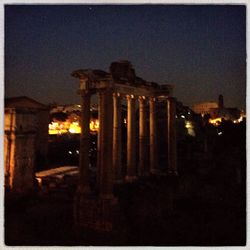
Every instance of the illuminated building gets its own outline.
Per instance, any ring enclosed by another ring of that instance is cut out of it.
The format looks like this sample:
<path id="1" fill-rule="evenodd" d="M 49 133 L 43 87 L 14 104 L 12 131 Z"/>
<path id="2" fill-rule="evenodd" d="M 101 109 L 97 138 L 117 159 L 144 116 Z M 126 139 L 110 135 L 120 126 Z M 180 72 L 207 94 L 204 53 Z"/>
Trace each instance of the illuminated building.
<path id="1" fill-rule="evenodd" d="M 215 126 L 219 126 L 221 124 L 222 120 L 219 116 L 218 118 L 213 119 L 209 119 L 209 123 L 214 125 Z"/>
<path id="2" fill-rule="evenodd" d="M 81 132 L 81 128 L 79 122 L 80 121 L 71 122 L 68 120 L 64 121 L 52 121 L 49 125 L 49 134 L 52 135 L 59 135 L 68 133 L 75 134 L 80 134 Z M 99 127 L 99 123 L 98 119 L 92 119 L 89 125 L 91 133 L 92 132 L 98 132 Z"/>
<path id="3" fill-rule="evenodd" d="M 210 114 L 211 110 L 212 109 L 216 108 L 217 110 L 218 106 L 217 102 L 209 101 L 211 102 L 206 102 L 200 103 L 193 105 L 192 109 L 195 113 L 203 115 L 208 114 Z"/>
<path id="4" fill-rule="evenodd" d="M 5 187 L 16 192 L 24 192 L 32 190 L 34 186 L 34 173 L 36 164 L 42 163 L 41 159 L 46 160 L 47 149 L 48 127 L 47 128 L 48 120 L 48 110 L 46 106 L 28 97 L 17 97 L 15 98 L 8 98 L 5 100 L 4 139 L 4 151 L 5 173 Z"/>
<path id="5" fill-rule="evenodd" d="M 211 118 L 210 120 L 209 118 L 209 123 L 214 125 L 217 126 L 221 123 L 223 119 L 225 120 L 229 120 L 235 123 L 238 123 L 242 121 L 244 116 L 242 110 L 241 112 L 238 108 L 232 107 L 234 108 L 228 108 L 224 107 L 224 103 L 223 96 L 219 94 L 218 103 L 214 102 L 209 102 L 201 103 L 193 105 L 193 111 L 197 113 L 202 115 L 209 114 Z"/>
<path id="6" fill-rule="evenodd" d="M 80 134 L 81 132 L 80 121 L 80 112 L 81 106 L 78 104 L 74 104 L 70 105 L 59 105 L 55 107 L 53 107 L 50 111 L 50 120 L 51 120 L 49 124 L 49 135 L 61 135 L 69 133 L 72 134 Z M 93 104 L 90 109 L 91 113 L 91 118 L 89 126 L 90 126 L 90 132 L 94 133 L 98 132 L 99 127 L 98 112 L 98 106 L 97 104 Z M 126 123 L 126 106 L 122 105 L 122 111 L 123 121 L 125 125 Z M 66 117 L 63 120 L 62 117 Z"/>

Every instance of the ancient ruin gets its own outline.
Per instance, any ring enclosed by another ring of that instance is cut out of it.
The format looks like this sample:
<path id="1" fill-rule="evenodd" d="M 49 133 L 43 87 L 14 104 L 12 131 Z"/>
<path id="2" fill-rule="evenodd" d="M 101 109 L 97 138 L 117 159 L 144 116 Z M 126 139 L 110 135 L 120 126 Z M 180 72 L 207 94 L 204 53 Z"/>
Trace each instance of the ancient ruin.
<path id="1" fill-rule="evenodd" d="M 113 186 L 116 181 L 120 181 L 133 182 L 142 176 L 153 174 L 160 174 L 157 157 L 156 124 L 156 102 L 159 100 L 166 100 L 166 107 L 167 111 L 166 124 L 167 135 L 166 142 L 166 151 L 168 162 L 161 164 L 165 164 L 165 169 L 164 174 L 177 175 L 176 152 L 175 109 L 175 99 L 172 95 L 172 85 L 161 85 L 152 82 L 148 82 L 137 76 L 130 62 L 126 61 L 113 62 L 110 67 L 110 73 L 100 70 L 76 70 L 71 75 L 79 79 L 80 83 L 79 93 L 81 96 L 82 112 L 81 125 L 82 131 L 81 135 L 80 158 L 80 181 L 75 200 L 75 223 L 90 229 L 105 231 L 111 231 L 113 227 L 113 220 L 117 210 L 118 203 L 113 193 Z M 89 182 L 89 151 L 90 135 L 89 128 L 91 96 L 95 94 L 99 97 L 98 113 L 100 125 L 98 135 L 97 171 L 98 193 L 92 191 Z M 121 172 L 121 105 L 122 101 L 126 101 L 127 105 L 127 150 L 126 175 L 123 179 Z M 139 107 L 139 139 L 136 135 L 136 114 L 137 100 Z M 146 153 L 146 138 L 149 137 L 149 157 L 150 161 L 148 169 L 145 161 Z M 146 123 L 146 105 L 149 105 L 149 133 L 146 133 L 145 125 Z M 138 167 L 136 161 L 136 140 L 139 140 L 139 162 Z"/>
<path id="2" fill-rule="evenodd" d="M 32 99 L 25 96 L 9 98 L 5 98 L 4 140 L 4 153 L 5 167 L 4 171 L 5 175 L 5 189 L 16 193 L 20 193 L 24 194 L 29 192 L 33 192 L 35 188 L 35 165 L 38 164 L 42 165 L 45 164 L 48 147 L 48 118 L 49 116 L 48 107 Z"/>

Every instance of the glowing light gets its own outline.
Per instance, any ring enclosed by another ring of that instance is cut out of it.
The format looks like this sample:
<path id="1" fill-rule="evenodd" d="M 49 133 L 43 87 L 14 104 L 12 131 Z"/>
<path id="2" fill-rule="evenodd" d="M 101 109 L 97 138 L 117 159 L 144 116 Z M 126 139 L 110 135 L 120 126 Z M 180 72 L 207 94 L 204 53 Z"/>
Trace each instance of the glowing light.
<path id="1" fill-rule="evenodd" d="M 218 132 L 218 135 L 222 135 L 222 132 Z"/>
<path id="2" fill-rule="evenodd" d="M 68 151 L 69 154 L 72 154 L 72 151 Z"/>
<path id="3" fill-rule="evenodd" d="M 217 118 L 213 119 L 209 119 L 209 123 L 215 126 L 219 126 L 222 121 L 222 119 L 220 118 Z"/>
<path id="4" fill-rule="evenodd" d="M 192 122 L 190 121 L 185 121 L 185 127 L 187 130 L 188 135 L 193 136 L 195 136 L 194 126 Z"/>
<path id="5" fill-rule="evenodd" d="M 233 121 L 233 123 L 239 123 L 243 121 L 243 116 L 240 116 L 240 118 Z"/>
<path id="6" fill-rule="evenodd" d="M 185 119 L 185 116 L 183 115 L 181 115 L 181 118 Z"/>
<path id="7" fill-rule="evenodd" d="M 81 129 L 78 122 L 72 122 L 70 125 L 68 130 L 70 133 L 77 134 L 81 133 Z"/>
<path id="8" fill-rule="evenodd" d="M 186 121 L 185 126 L 187 128 L 192 128 L 191 122 L 190 121 Z"/>
<path id="9" fill-rule="evenodd" d="M 99 122 L 96 118 L 94 121 L 93 119 L 90 123 L 90 130 L 96 132 L 99 130 Z"/>
<path id="10" fill-rule="evenodd" d="M 49 133 L 50 135 L 54 135 L 58 134 L 59 135 L 68 133 L 75 134 L 80 134 L 81 132 L 81 128 L 78 121 L 71 122 L 68 120 L 64 121 L 66 122 L 54 122 L 54 121 L 49 124 Z M 91 120 L 89 125 L 91 133 L 92 132 L 97 132 L 99 128 L 99 122 L 96 118 L 95 120 Z"/>

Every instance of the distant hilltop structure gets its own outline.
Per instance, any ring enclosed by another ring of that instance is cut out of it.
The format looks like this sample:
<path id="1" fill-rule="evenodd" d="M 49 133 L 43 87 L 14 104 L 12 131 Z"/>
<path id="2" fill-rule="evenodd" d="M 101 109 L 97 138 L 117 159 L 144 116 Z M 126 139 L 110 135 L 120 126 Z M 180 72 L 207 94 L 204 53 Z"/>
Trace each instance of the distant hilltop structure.
<path id="1" fill-rule="evenodd" d="M 212 109 L 218 109 L 218 103 L 213 101 L 208 101 L 210 102 L 204 102 L 196 104 L 192 106 L 192 109 L 195 113 L 203 115 L 208 114 L 210 114 Z"/>
<path id="2" fill-rule="evenodd" d="M 226 120 L 230 120 L 234 122 L 235 123 L 242 121 L 244 116 L 245 116 L 244 112 L 235 107 L 232 107 L 228 108 L 224 106 L 224 100 L 223 95 L 219 95 L 218 100 L 218 102 L 214 102 L 214 101 L 198 103 L 192 106 L 192 109 L 195 113 L 200 114 L 203 116 L 206 115 L 210 115 L 211 119 L 210 118 L 211 123 L 217 123 L 222 121 L 222 119 Z"/>

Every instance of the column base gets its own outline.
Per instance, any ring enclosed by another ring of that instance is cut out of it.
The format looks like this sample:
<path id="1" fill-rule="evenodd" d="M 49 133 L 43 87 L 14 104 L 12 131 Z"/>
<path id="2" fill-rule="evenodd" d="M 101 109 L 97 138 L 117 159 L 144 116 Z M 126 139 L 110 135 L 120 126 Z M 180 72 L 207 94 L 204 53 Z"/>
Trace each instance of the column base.
<path id="1" fill-rule="evenodd" d="M 116 220 L 119 216 L 118 204 L 118 200 L 113 196 L 101 196 L 103 197 L 85 195 L 83 194 L 77 194 L 75 201 L 75 225 L 89 230 L 105 232 L 109 232 L 113 231 L 115 226 Z"/>
<path id="2" fill-rule="evenodd" d="M 136 176 L 125 176 L 125 181 L 130 183 L 133 182 L 137 181 L 138 179 L 138 177 Z"/>

